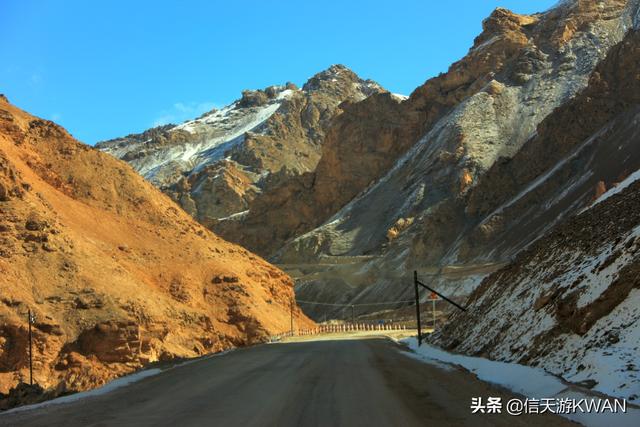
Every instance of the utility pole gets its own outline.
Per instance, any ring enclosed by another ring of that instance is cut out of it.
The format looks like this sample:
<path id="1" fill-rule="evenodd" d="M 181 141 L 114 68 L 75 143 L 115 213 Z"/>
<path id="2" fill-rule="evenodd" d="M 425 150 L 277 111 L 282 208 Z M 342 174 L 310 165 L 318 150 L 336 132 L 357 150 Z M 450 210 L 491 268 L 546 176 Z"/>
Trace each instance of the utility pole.
<path id="1" fill-rule="evenodd" d="M 418 346 L 421 346 L 422 338 L 421 329 L 420 310 L 419 299 L 418 282 L 417 271 L 414 271 L 414 280 L 415 296 L 416 314 L 418 334 Z"/>
<path id="2" fill-rule="evenodd" d="M 294 330 L 293 321 L 293 299 L 291 300 L 290 309 L 290 333 L 292 337 L 293 335 L 293 328 Z"/>
<path id="3" fill-rule="evenodd" d="M 355 305 L 351 305 L 352 323 L 353 324 L 355 324 L 354 306 Z"/>
<path id="4" fill-rule="evenodd" d="M 436 323 L 436 301 L 437 297 L 434 293 L 432 296 L 432 300 L 433 318 L 433 330 L 435 333 Z"/>
<path id="5" fill-rule="evenodd" d="M 33 355 L 32 346 L 32 323 L 34 320 L 34 315 L 33 317 L 30 308 L 28 311 L 28 316 L 29 338 L 29 358 L 30 380 L 30 385 L 33 385 L 33 360 L 32 353 Z"/>
<path id="6" fill-rule="evenodd" d="M 451 304 L 462 311 L 466 311 L 466 309 L 450 299 L 441 293 L 419 281 L 417 275 L 417 271 L 414 270 L 414 283 L 416 303 L 416 313 L 418 332 L 418 337 L 419 347 L 421 344 L 422 339 L 420 318 L 419 299 L 419 295 L 418 286 L 421 286 L 426 289 L 432 292 L 433 310 L 433 314 L 434 328 L 435 330 L 435 297 L 439 297 Z"/>

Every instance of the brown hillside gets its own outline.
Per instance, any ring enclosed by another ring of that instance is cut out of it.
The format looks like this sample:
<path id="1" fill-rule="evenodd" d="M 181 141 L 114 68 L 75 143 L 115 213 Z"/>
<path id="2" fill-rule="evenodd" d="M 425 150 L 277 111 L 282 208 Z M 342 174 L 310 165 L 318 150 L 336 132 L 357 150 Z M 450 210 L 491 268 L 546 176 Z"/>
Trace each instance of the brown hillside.
<path id="1" fill-rule="evenodd" d="M 268 335 L 288 329 L 293 291 L 291 279 L 279 270 L 242 248 L 218 238 L 178 208 L 170 199 L 141 178 L 126 164 L 74 140 L 65 130 L 51 122 L 36 118 L 11 105 L 1 96 L 0 101 L 0 392 L 5 392 L 21 380 L 28 380 L 27 337 L 27 310 L 31 309 L 37 316 L 34 332 L 34 378 L 41 385 L 65 390 L 82 390 L 97 386 L 114 377 L 134 370 L 149 362 L 180 357 L 189 357 L 264 340 Z M 295 319 L 298 326 L 308 326 L 312 323 L 295 307 Z"/>

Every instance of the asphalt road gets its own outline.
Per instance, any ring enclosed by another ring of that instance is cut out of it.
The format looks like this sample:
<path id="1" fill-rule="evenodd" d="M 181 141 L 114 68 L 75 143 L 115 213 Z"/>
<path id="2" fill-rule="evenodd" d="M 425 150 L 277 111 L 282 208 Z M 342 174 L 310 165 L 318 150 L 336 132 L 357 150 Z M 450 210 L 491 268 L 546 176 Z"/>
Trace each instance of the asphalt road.
<path id="1" fill-rule="evenodd" d="M 513 395 L 478 380 L 472 375 L 459 369 L 446 370 L 406 357 L 398 345 L 386 338 L 273 344 L 238 350 L 221 356 L 205 359 L 170 369 L 104 395 L 27 411 L 0 415 L 0 425 L 31 426 L 320 426 L 528 426 L 576 425 L 558 417 L 546 415 L 523 417 L 490 414 L 478 415 L 470 413 L 471 397 L 499 396 L 504 399 Z"/>

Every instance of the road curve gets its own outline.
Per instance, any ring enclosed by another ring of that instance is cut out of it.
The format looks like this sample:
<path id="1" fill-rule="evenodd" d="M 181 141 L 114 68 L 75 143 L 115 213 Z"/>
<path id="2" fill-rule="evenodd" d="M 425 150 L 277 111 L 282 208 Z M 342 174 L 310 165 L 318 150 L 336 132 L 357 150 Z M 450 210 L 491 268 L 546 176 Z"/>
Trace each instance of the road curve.
<path id="1" fill-rule="evenodd" d="M 472 375 L 462 370 L 444 370 L 406 357 L 398 345 L 386 338 L 273 344 L 238 350 L 222 356 L 205 359 L 177 367 L 101 396 L 83 399 L 72 403 L 49 406 L 28 411 L 0 415 L 0 425 L 33 426 L 306 426 L 532 426 L 576 425 L 558 417 L 546 415 L 523 417 L 490 414 L 472 415 L 469 407 L 473 396 L 500 396 L 504 399 L 513 395 L 478 380 Z"/>

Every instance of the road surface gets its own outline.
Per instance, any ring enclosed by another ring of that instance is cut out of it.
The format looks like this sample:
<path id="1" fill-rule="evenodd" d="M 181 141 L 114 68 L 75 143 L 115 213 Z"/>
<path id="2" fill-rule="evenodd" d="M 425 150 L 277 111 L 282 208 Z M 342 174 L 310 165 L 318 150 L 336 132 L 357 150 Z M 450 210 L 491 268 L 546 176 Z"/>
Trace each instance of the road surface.
<path id="1" fill-rule="evenodd" d="M 72 403 L 53 405 L 27 411 L 0 415 L 0 425 L 23 426 L 291 426 L 493 426 L 551 426 L 576 425 L 558 417 L 545 415 L 523 417 L 489 414 L 481 415 L 471 414 L 470 405 L 472 397 L 500 396 L 504 399 L 513 395 L 478 380 L 472 375 L 462 370 L 446 370 L 406 357 L 399 345 L 387 338 L 360 339 L 272 344 L 249 348 L 175 367 L 104 395 L 82 399 Z"/>

